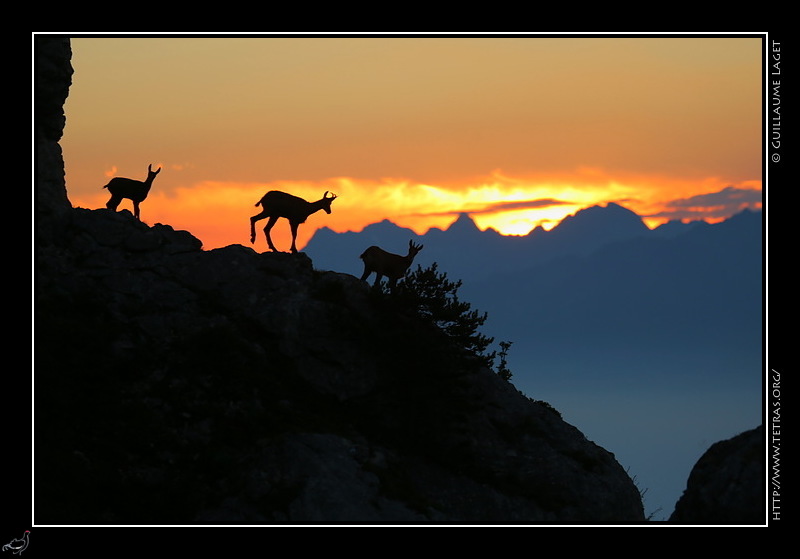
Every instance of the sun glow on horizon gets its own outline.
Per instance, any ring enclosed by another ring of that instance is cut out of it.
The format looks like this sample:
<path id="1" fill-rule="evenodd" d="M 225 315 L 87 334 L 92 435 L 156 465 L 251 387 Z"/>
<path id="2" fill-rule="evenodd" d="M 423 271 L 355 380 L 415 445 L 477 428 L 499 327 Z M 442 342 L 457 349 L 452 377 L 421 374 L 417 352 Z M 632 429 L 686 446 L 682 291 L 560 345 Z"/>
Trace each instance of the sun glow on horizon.
<path id="1" fill-rule="evenodd" d="M 147 223 L 162 223 L 191 233 L 201 240 L 206 250 L 236 244 L 249 245 L 249 218 L 260 211 L 254 205 L 268 190 L 283 190 L 310 201 L 318 200 L 327 192 L 338 195 L 331 214 L 315 213 L 299 229 L 297 245 L 303 248 L 318 228 L 326 227 L 336 232 L 360 231 L 371 224 L 387 220 L 422 235 L 432 228 L 446 229 L 463 213 L 469 214 L 481 230 L 492 229 L 504 235 L 515 236 L 526 235 L 538 226 L 550 230 L 565 218 L 584 208 L 616 202 L 640 215 L 647 226 L 653 228 L 672 219 L 704 219 L 709 222 L 719 221 L 746 207 L 760 208 L 760 181 L 750 181 L 734 187 L 718 179 L 695 181 L 638 177 L 634 179 L 612 180 L 596 171 L 561 177 L 531 177 L 525 180 L 497 175 L 474 186 L 439 186 L 389 178 L 373 181 L 342 177 L 321 181 L 282 181 L 269 184 L 204 181 L 193 185 L 169 186 L 169 175 L 157 178 L 149 197 L 142 204 L 142 219 Z M 104 208 L 109 194 L 102 189 L 91 195 L 70 193 L 68 184 L 68 194 L 74 206 L 92 209 Z M 281 219 L 273 230 L 273 237 L 281 249 L 290 243 L 289 226 Z M 256 248 L 262 250 L 264 222 L 258 222 Z M 676 196 L 668 200 L 661 199 L 665 190 Z M 119 210 L 129 209 L 130 203 L 124 200 Z"/>

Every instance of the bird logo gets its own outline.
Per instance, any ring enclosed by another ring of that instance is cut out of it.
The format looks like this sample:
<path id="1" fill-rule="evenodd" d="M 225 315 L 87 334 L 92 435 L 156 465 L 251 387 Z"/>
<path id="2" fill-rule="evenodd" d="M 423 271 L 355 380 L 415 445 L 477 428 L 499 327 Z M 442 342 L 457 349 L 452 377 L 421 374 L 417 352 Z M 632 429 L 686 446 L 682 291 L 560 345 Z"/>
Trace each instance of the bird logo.
<path id="1" fill-rule="evenodd" d="M 29 541 L 29 537 L 30 531 L 26 530 L 22 538 L 20 539 L 14 539 L 10 542 L 4 545 L 2 549 L 4 551 L 12 551 L 13 554 L 19 554 L 27 548 Z"/>

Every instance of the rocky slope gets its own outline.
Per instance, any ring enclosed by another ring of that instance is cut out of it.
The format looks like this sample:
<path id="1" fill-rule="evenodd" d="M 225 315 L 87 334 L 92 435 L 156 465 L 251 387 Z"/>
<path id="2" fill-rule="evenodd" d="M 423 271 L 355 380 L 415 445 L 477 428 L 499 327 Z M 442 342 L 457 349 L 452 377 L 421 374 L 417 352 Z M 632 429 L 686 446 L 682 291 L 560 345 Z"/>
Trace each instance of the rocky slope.
<path id="1" fill-rule="evenodd" d="M 488 368 L 452 356 L 457 350 L 436 330 L 347 274 L 316 271 L 306 255 L 260 254 L 238 244 L 207 252 L 189 232 L 138 222 L 128 211 L 72 209 L 67 197 L 59 141 L 64 124 L 63 105 L 71 79 L 69 40 L 39 37 L 36 46 L 36 120 L 37 152 L 35 248 L 34 500 L 36 524 L 417 523 L 630 523 L 644 520 L 639 491 L 613 455 L 591 442 L 546 404 L 528 399 Z"/>
<path id="2" fill-rule="evenodd" d="M 726 440 L 715 443 L 702 456 L 691 471 L 686 488 L 670 518 L 671 522 L 683 524 L 764 524 L 766 520 L 766 499 L 765 434 L 763 425 Z"/>

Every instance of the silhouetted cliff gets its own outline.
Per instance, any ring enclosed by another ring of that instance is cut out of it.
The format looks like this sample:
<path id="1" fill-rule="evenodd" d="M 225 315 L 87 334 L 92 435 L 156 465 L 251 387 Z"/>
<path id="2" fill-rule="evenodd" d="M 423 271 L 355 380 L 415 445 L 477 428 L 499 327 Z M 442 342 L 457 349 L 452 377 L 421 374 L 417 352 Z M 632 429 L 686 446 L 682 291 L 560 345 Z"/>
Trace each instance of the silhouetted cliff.
<path id="1" fill-rule="evenodd" d="M 351 522 L 434 523 L 630 523 L 644 520 L 639 491 L 613 455 L 588 440 L 548 405 L 530 400 L 487 368 L 446 358 L 452 348 L 446 339 L 350 275 L 315 270 L 306 255 L 260 254 L 239 244 L 206 252 L 191 233 L 139 222 L 127 211 L 73 209 L 67 199 L 59 141 L 64 120 L 63 107 L 71 77 L 68 39 L 38 37 L 37 42 L 36 136 L 37 140 L 35 287 L 35 523 L 40 524 L 182 524 Z"/>
<path id="2" fill-rule="evenodd" d="M 682 524 L 766 524 L 766 506 L 765 435 L 763 425 L 726 440 L 715 443 L 707 450 L 692 469 L 686 488 L 670 518 L 671 522 Z"/>

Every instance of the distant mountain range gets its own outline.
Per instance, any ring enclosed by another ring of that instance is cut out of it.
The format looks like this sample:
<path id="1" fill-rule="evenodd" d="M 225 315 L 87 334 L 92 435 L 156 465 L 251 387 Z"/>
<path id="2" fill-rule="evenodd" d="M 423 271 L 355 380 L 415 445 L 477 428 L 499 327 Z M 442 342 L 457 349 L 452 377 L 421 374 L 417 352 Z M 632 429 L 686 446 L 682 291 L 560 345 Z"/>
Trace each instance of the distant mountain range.
<path id="1" fill-rule="evenodd" d="M 656 348 L 699 346 L 748 351 L 760 360 L 762 325 L 762 212 L 746 210 L 719 224 L 672 222 L 650 231 L 636 213 L 612 203 L 576 212 L 549 231 L 538 228 L 522 237 L 503 236 L 491 229 L 481 232 L 470 217 L 463 213 L 447 230 L 432 229 L 422 236 L 385 220 L 358 232 L 336 233 L 328 229 L 318 230 L 305 249 L 317 268 L 360 276 L 363 267 L 358 257 L 370 244 L 404 255 L 410 239 L 424 245 L 413 266 L 435 263 L 450 279 L 463 281 L 460 297 L 490 315 L 486 333 L 500 339 L 519 340 L 535 350 L 538 361 L 562 347 L 573 347 L 577 341 L 583 348 L 616 345 Z"/>
<path id="2" fill-rule="evenodd" d="M 515 339 L 546 341 L 550 348 L 575 346 L 577 340 L 585 352 L 589 346 L 644 348 L 673 355 L 692 350 L 715 351 L 721 358 L 730 351 L 745 352 L 753 358 L 748 365 L 758 368 L 762 343 L 762 257 L 761 212 L 745 211 L 717 225 L 697 224 L 682 231 L 643 231 L 636 236 L 634 228 L 618 228 L 619 238 L 600 244 L 599 239 L 614 228 L 600 228 L 594 240 L 599 242 L 593 251 L 579 252 L 592 230 L 575 228 L 575 237 L 555 236 L 561 256 L 548 255 L 548 260 L 531 258 L 528 265 L 487 275 L 464 285 L 464 297 L 489 313 L 500 332 Z"/>
<path id="3" fill-rule="evenodd" d="M 481 231 L 465 212 L 445 230 L 433 227 L 423 235 L 417 235 L 413 230 L 398 226 L 388 220 L 369 225 L 359 232 L 337 233 L 325 227 L 317 230 L 304 249 L 318 269 L 337 271 L 360 275 L 362 266 L 359 256 L 367 246 L 377 245 L 391 252 L 406 254 L 409 239 L 426 246 L 414 262 L 426 266 L 435 261 L 452 278 L 473 282 L 495 275 L 526 268 L 557 258 L 588 255 L 609 244 L 636 239 L 673 239 L 689 232 L 713 227 L 703 221 L 684 223 L 674 220 L 651 231 L 636 213 L 615 203 L 610 203 L 605 206 L 594 206 L 580 211 L 566 218 L 550 231 L 538 227 L 525 236 L 505 236 L 492 229 Z M 745 210 L 744 215 L 752 214 L 760 219 L 760 213 Z"/>

